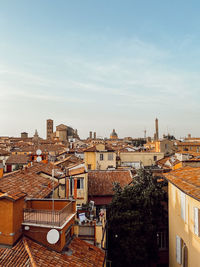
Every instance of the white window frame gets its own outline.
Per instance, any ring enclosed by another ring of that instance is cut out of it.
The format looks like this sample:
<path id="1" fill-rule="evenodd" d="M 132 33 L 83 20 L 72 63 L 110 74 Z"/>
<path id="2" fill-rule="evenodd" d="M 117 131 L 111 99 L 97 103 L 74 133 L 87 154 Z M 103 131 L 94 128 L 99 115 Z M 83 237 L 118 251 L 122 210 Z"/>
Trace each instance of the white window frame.
<path id="1" fill-rule="evenodd" d="M 84 189 L 84 178 L 77 178 L 77 183 L 78 185 L 78 180 L 80 180 L 80 188 L 77 187 L 77 189 Z"/>
<path id="2" fill-rule="evenodd" d="M 109 161 L 113 161 L 114 157 L 113 158 L 113 153 L 108 153 L 108 159 Z"/>
<path id="3" fill-rule="evenodd" d="M 180 193 L 180 197 L 181 211 L 181 217 L 184 221 L 185 223 L 186 219 L 186 197 L 185 193 L 181 191 Z"/>
<path id="4" fill-rule="evenodd" d="M 200 236 L 200 229 L 199 225 L 200 219 L 200 210 L 196 207 L 194 207 L 194 231 L 195 235 Z"/>
<path id="5" fill-rule="evenodd" d="M 177 263 L 182 264 L 182 241 L 181 236 L 180 238 L 177 234 L 176 236 L 176 259 Z"/>
<path id="6" fill-rule="evenodd" d="M 100 161 L 103 161 L 104 159 L 104 154 L 102 153 L 100 153 Z"/>

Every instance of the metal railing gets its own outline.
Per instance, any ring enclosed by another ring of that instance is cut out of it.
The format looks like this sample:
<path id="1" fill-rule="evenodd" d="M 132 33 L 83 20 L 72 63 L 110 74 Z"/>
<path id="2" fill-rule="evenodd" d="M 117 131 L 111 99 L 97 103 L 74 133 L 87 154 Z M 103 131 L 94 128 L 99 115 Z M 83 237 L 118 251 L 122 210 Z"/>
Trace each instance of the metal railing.
<path id="1" fill-rule="evenodd" d="M 63 225 L 67 218 L 68 217 L 73 214 L 73 207 L 72 203 L 68 203 L 63 209 L 58 211 L 56 210 L 48 210 L 28 209 L 24 209 L 24 223 L 42 224 L 46 225 L 59 226 L 59 227 Z"/>

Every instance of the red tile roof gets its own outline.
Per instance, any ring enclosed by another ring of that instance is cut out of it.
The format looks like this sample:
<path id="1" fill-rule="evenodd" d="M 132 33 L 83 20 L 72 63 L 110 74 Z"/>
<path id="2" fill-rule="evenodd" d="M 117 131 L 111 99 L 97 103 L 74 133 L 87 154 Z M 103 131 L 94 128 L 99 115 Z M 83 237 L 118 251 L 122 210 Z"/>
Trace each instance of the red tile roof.
<path id="1" fill-rule="evenodd" d="M 4 176 L 0 179 L 0 191 L 4 193 L 6 193 L 14 199 L 18 199 L 20 194 L 23 193 L 27 194 L 27 197 L 34 198 L 43 198 L 49 195 L 51 192 L 53 188 L 53 184 L 51 180 L 49 178 L 43 177 L 39 174 L 42 172 L 46 173 L 50 175 L 51 175 L 53 167 L 53 164 L 48 164 L 38 163 L 33 166 L 24 170 L 15 172 L 8 175 Z M 58 186 L 58 182 L 54 182 L 54 188 Z"/>
<path id="2" fill-rule="evenodd" d="M 113 186 L 114 182 L 119 182 L 122 187 L 123 187 L 131 183 L 132 179 L 131 171 L 127 170 L 107 170 L 105 171 L 89 171 L 88 174 L 88 195 L 93 196 L 99 196 L 112 195 L 114 194 L 113 190 Z"/>
<path id="3" fill-rule="evenodd" d="M 20 240 L 14 247 L 10 248 L 1 248 L 0 246 L 0 266 L 4 267 L 19 266 L 31 266 L 30 264 L 30 260 L 27 252 L 26 251 L 22 240 Z"/>
<path id="4" fill-rule="evenodd" d="M 5 150 L 0 148 L 0 156 L 6 156 L 10 155 L 10 152 L 9 152 Z"/>
<path id="5" fill-rule="evenodd" d="M 110 146 L 106 145 L 105 146 L 105 150 L 102 151 L 97 149 L 96 145 L 95 145 L 93 146 L 92 146 L 84 150 L 84 152 L 114 152 L 114 151 Z"/>
<path id="6" fill-rule="evenodd" d="M 190 167 L 187 166 L 177 170 L 172 171 L 164 175 L 166 179 L 177 187 L 184 192 L 189 195 L 200 201 L 200 189 L 199 191 L 200 185 L 200 168 L 196 168 Z"/>
<path id="7" fill-rule="evenodd" d="M 68 256 L 69 255 L 59 253 L 55 251 L 49 250 L 45 247 L 33 241 L 28 238 L 24 237 L 11 249 L 7 248 L 0 248 L 0 266 L 32 266 L 33 262 L 37 267 L 46 267 L 44 266 L 53 267 L 62 267 L 66 266 L 75 267 L 102 267 L 104 259 L 104 252 L 100 249 L 84 241 L 77 238 L 74 238 L 68 248 L 72 251 L 72 255 Z"/>
<path id="8" fill-rule="evenodd" d="M 13 154 L 15 155 L 10 155 L 6 162 L 6 164 L 27 164 L 29 161 L 29 157 L 25 155 L 17 155 Z"/>

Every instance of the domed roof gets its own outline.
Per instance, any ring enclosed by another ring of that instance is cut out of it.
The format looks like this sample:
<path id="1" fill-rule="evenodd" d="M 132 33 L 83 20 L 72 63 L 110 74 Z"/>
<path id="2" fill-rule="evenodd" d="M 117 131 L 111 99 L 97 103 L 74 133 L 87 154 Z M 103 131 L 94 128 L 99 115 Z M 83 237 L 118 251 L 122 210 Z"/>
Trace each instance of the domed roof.
<path id="1" fill-rule="evenodd" d="M 112 133 L 110 135 L 111 139 L 113 137 L 118 137 L 117 132 L 116 134 L 115 129 L 113 129 Z"/>

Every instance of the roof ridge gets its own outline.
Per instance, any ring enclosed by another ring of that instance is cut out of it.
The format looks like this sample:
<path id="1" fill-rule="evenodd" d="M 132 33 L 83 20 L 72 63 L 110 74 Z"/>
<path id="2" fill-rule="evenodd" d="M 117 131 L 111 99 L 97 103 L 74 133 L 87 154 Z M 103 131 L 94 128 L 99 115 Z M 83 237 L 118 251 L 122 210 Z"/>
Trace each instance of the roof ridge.
<path id="1" fill-rule="evenodd" d="M 27 241 L 26 238 L 23 238 L 23 241 L 24 247 L 28 255 L 31 262 L 31 264 L 33 267 L 37 267 L 37 264 L 36 264 L 33 256 L 30 249 Z"/>

